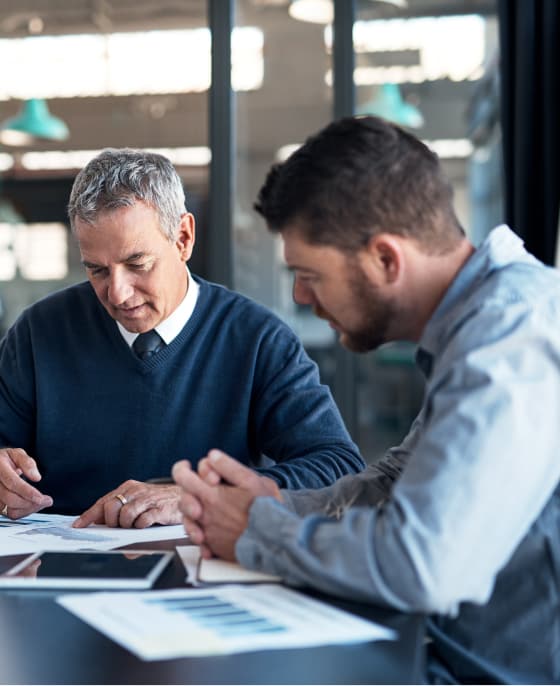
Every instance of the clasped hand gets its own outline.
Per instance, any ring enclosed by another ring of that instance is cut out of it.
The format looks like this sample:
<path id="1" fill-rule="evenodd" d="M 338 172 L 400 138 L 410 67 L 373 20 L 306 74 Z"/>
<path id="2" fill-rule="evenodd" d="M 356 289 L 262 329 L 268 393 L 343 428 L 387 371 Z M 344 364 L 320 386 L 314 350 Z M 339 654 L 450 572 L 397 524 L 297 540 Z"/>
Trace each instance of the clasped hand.
<path id="1" fill-rule="evenodd" d="M 226 560 L 235 561 L 235 544 L 247 526 L 250 507 L 257 496 L 271 496 L 281 501 L 282 499 L 278 486 L 271 478 L 261 476 L 219 450 L 213 450 L 198 464 L 198 472 L 193 471 L 189 462 L 185 461 L 176 462 L 171 473 L 175 481 L 183 490 L 179 504 L 179 508 L 183 516 L 184 527 L 192 542 L 200 546 L 202 557 L 208 558 L 214 555 Z"/>

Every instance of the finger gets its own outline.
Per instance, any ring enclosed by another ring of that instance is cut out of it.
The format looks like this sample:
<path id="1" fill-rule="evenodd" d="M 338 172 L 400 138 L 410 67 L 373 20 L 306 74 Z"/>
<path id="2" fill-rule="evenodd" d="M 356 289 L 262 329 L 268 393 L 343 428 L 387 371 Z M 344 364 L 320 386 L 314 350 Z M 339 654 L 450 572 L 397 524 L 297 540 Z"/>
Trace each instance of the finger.
<path id="1" fill-rule="evenodd" d="M 203 559 L 210 559 L 214 557 L 214 556 L 210 548 L 205 544 L 200 544 L 200 554 Z"/>
<path id="2" fill-rule="evenodd" d="M 116 497 L 118 493 L 107 495 L 104 505 L 104 513 L 105 523 L 108 527 L 119 528 L 132 528 L 134 521 L 145 509 L 145 507 L 141 507 L 139 502 L 133 501 L 132 496 L 126 495 L 119 491 L 118 495 L 125 498 L 126 502 L 124 504 L 121 499 Z"/>
<path id="3" fill-rule="evenodd" d="M 182 460 L 177 462 L 173 465 L 171 473 L 172 477 L 177 484 L 183 486 L 183 483 L 191 469 L 191 464 L 186 460 Z"/>
<path id="4" fill-rule="evenodd" d="M 8 448 L 5 450 L 13 463 L 16 473 L 21 474 L 32 481 L 36 482 L 41 480 L 41 475 L 37 467 L 36 461 L 27 454 L 26 451 L 20 448 Z"/>
<path id="5" fill-rule="evenodd" d="M 52 506 L 53 500 L 50 496 L 46 496 L 40 493 L 35 497 L 31 499 L 25 498 L 10 491 L 3 490 L 0 500 L 13 511 L 24 511 L 28 514 L 41 510 L 48 507 Z"/>
<path id="6" fill-rule="evenodd" d="M 133 501 L 133 497 L 127 492 L 131 489 L 138 491 L 145 485 L 140 482 L 132 480 L 128 480 L 122 484 L 116 489 L 98 499 L 95 503 L 75 520 L 72 525 L 75 528 L 84 528 L 92 524 L 104 524 L 110 527 L 117 527 L 124 525 L 120 523 L 121 509 L 127 504 Z M 131 526 L 134 519 L 141 513 L 142 509 L 134 511 L 130 511 L 130 522 L 127 526 Z M 120 497 L 124 497 L 125 503 L 121 501 Z"/>
<path id="7" fill-rule="evenodd" d="M 190 494 L 185 492 L 182 495 L 179 502 L 179 509 L 181 513 L 193 520 L 197 520 L 201 519 L 203 512 L 203 507 L 199 500 Z"/>
<path id="8" fill-rule="evenodd" d="M 143 496 L 146 491 L 146 484 L 138 481 L 129 479 L 121 484 L 114 490 L 109 493 L 103 498 L 104 502 L 104 512 L 105 524 L 110 527 L 132 528 L 134 524 L 134 520 L 143 512 L 147 509 L 147 504 L 146 500 Z M 157 489 L 156 485 L 150 488 Z"/>
<path id="9" fill-rule="evenodd" d="M 137 517 L 133 521 L 131 527 L 139 529 L 147 528 L 159 522 L 158 521 L 157 509 L 152 508 L 143 512 Z"/>
<path id="10" fill-rule="evenodd" d="M 248 488 L 259 478 L 254 471 L 239 462 L 221 451 L 213 449 L 208 453 L 208 460 L 211 467 L 220 477 L 231 485 Z"/>
<path id="11" fill-rule="evenodd" d="M 185 516 L 183 520 L 183 524 L 186 533 L 189 537 L 192 542 L 196 544 L 201 544 L 205 539 L 203 531 L 198 524 L 189 518 Z"/>
<path id="12" fill-rule="evenodd" d="M 197 470 L 200 477 L 208 484 L 214 486 L 219 484 L 221 480 L 220 476 L 212 467 L 212 465 L 208 458 L 204 458 L 199 462 Z"/>
<path id="13" fill-rule="evenodd" d="M 131 495 L 130 498 L 126 504 L 121 504 L 120 508 L 116 511 L 116 523 L 113 525 L 123 528 L 143 528 L 138 519 L 153 509 L 152 517 L 155 515 L 157 507 L 154 503 L 147 501 L 144 497 L 140 496 L 133 499 Z M 154 520 L 152 520 L 148 525 L 152 524 Z"/>
<path id="14" fill-rule="evenodd" d="M 128 480 L 119 489 L 119 493 L 113 497 L 123 496 L 127 502 L 123 503 L 118 515 L 118 526 L 125 528 L 144 528 L 153 524 L 167 525 L 180 523 L 179 504 L 181 489 L 177 484 L 154 484 Z"/>
<path id="15" fill-rule="evenodd" d="M 23 495 L 7 489 L 2 489 L 0 501 L 2 501 L 10 508 L 18 510 L 29 510 L 29 512 L 34 512 L 52 506 L 54 500 L 49 496 L 44 495 L 38 491 L 30 493 L 26 488 Z"/>
<path id="16" fill-rule="evenodd" d="M 50 507 L 53 503 L 52 498 L 42 493 L 20 476 L 13 465 L 12 459 L 9 462 L 3 461 L 0 468 L 0 483 L 2 487 L 1 497 L 9 506 L 17 508 L 26 506 L 38 508 Z"/>
<path id="17" fill-rule="evenodd" d="M 92 524 L 104 524 L 105 522 L 104 499 L 99 499 L 96 503 L 81 514 L 72 524 L 72 528 L 85 528 Z"/>
<path id="18" fill-rule="evenodd" d="M 39 511 L 44 508 L 33 506 L 28 504 L 24 507 L 8 507 L 6 515 L 10 520 L 16 520 L 27 516 Z"/>
<path id="19" fill-rule="evenodd" d="M 211 496 L 214 490 L 211 486 L 207 485 L 196 473 L 191 470 L 190 463 L 183 461 L 175 464 L 172 471 L 173 477 L 177 484 L 182 487 L 185 491 L 194 495 L 202 501 Z"/>

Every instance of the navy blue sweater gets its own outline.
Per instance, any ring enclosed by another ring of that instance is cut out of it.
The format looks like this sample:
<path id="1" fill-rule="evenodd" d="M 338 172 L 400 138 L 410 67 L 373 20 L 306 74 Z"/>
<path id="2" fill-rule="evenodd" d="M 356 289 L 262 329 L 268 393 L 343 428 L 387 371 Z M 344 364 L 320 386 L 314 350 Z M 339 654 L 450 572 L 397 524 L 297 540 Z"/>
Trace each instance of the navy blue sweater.
<path id="1" fill-rule="evenodd" d="M 122 337 L 115 323 L 100 304 L 88 282 L 52 294 L 26 309 L 0 344 L 0 445 L 24 448 L 37 462 L 44 479 L 37 486 L 54 499 L 53 512 L 77 514 L 128 478 L 141 480 L 168 475 L 175 460 L 188 459 L 195 465 L 212 448 L 220 448 L 247 465 L 258 465 L 263 454 L 278 463 L 260 470 L 286 488 L 319 487 L 363 468 L 363 463 L 344 426 L 327 388 L 320 384 L 316 365 L 309 359 L 294 333 L 267 309 L 240 295 L 198 278 L 200 290 L 194 313 L 178 336 L 158 354 L 143 362 L 136 357 Z"/>

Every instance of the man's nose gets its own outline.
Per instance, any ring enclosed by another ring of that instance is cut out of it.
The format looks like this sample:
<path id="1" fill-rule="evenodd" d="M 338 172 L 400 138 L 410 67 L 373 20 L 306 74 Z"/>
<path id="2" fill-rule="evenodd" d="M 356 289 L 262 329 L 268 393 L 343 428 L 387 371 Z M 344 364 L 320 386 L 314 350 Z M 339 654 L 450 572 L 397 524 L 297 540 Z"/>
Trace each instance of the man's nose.
<path id="1" fill-rule="evenodd" d="M 133 294 L 134 290 L 127 275 L 117 269 L 109 276 L 108 297 L 111 304 L 115 306 L 123 305 Z"/>

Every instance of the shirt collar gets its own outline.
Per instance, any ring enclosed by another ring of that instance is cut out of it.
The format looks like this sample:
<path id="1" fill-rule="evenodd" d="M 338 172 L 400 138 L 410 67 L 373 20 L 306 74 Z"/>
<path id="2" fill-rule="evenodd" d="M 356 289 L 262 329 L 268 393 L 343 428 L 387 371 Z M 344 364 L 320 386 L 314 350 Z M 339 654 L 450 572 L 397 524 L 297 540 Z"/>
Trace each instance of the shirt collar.
<path id="1" fill-rule="evenodd" d="M 484 280 L 491 271 L 506 265 L 523 255 L 526 260 L 528 255 L 523 247 L 523 241 L 505 225 L 501 225 L 490 232 L 487 238 L 474 252 L 456 276 L 429 320 L 424 330 L 418 345 L 421 357 L 426 355 L 431 358 L 437 355 L 445 343 L 445 334 L 453 324 L 457 314 L 457 307 L 461 305 L 476 285 Z M 417 361 L 425 373 L 432 365 L 425 358 L 421 365 L 417 354 Z"/>
<path id="2" fill-rule="evenodd" d="M 176 309 L 172 312 L 170 316 L 158 324 L 155 329 L 168 346 L 184 327 L 190 318 L 195 308 L 199 291 L 199 284 L 193 279 L 187 267 L 188 281 L 187 293 Z M 130 332 L 126 329 L 117 321 L 116 323 L 121 334 L 130 347 L 138 335 L 137 333 Z"/>

